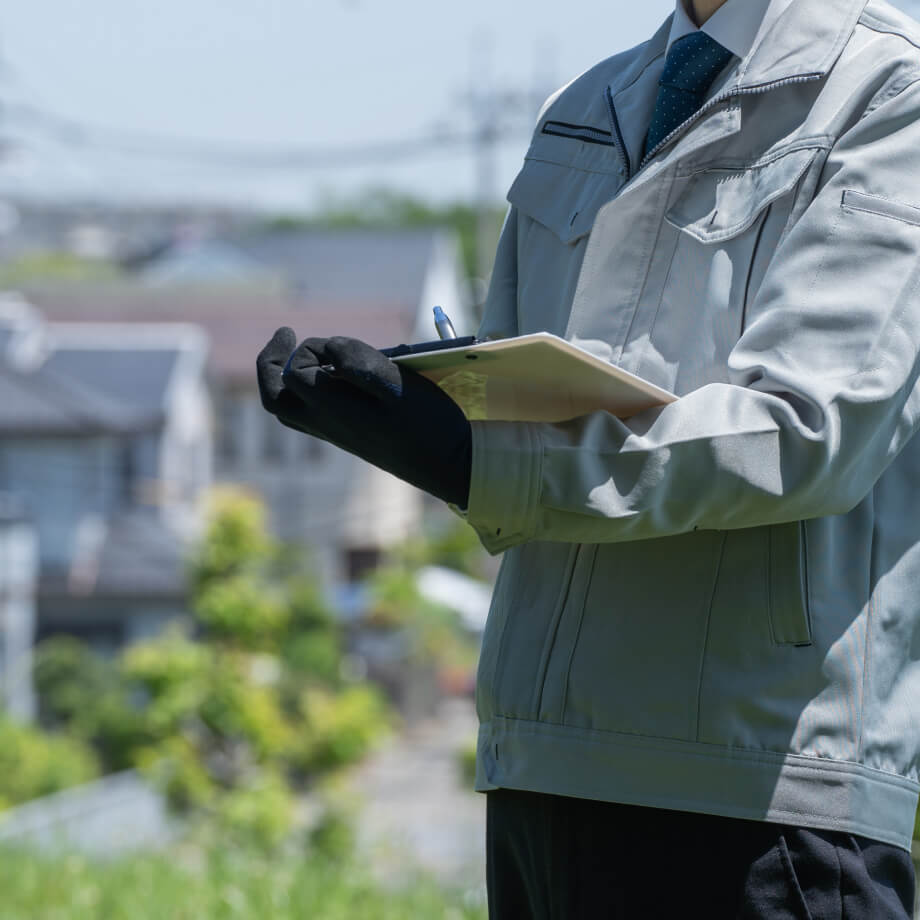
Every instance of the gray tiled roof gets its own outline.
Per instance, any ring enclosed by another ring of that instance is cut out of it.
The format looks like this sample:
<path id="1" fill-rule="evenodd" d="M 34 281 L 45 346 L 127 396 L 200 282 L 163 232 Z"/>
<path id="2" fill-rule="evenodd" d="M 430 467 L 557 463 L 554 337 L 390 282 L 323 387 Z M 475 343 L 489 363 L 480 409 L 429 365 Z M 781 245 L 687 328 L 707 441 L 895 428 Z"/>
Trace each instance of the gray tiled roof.
<path id="1" fill-rule="evenodd" d="M 280 231 L 232 238 L 232 244 L 253 260 L 278 272 L 305 302 L 345 302 L 418 304 L 439 232 L 428 229 L 397 231 L 352 230 Z"/>
<path id="2" fill-rule="evenodd" d="M 120 403 L 151 414 L 165 408 L 167 390 L 179 353 L 178 349 L 161 348 L 155 349 L 132 348 L 129 342 L 122 348 L 76 348 L 60 347 L 50 355 L 45 365 L 48 370 L 61 376 L 77 381 Z"/>
<path id="3" fill-rule="evenodd" d="M 155 512 L 148 509 L 132 509 L 117 513 L 106 521 L 104 537 L 99 545 L 93 548 L 91 558 L 82 559 L 90 577 L 79 579 L 79 588 L 74 590 L 73 571 L 45 569 L 40 573 L 40 594 L 53 599 L 76 595 L 82 598 L 166 598 L 184 600 L 187 590 L 186 557 L 187 549 L 157 516 Z"/>
<path id="4" fill-rule="evenodd" d="M 93 593 L 113 595 L 161 595 L 180 596 L 184 594 L 186 583 L 185 567 L 186 549 L 156 516 L 148 511 L 132 511 L 118 514 L 108 522 L 108 530 L 98 555 L 98 571 Z"/>
<path id="5" fill-rule="evenodd" d="M 0 433 L 5 435 L 18 434 L 69 434 L 82 435 L 95 432 L 127 432 L 140 430 L 156 423 L 159 415 L 126 407 L 124 402 L 116 401 L 75 380 L 45 368 L 29 373 L 20 372 L 0 362 Z"/>
<path id="6" fill-rule="evenodd" d="M 135 282 L 94 285 L 31 284 L 24 289 L 29 298 L 53 321 L 94 322 L 188 322 L 204 327 L 211 339 L 210 366 L 219 378 L 254 384 L 255 356 L 277 327 L 288 324 L 301 337 L 337 334 L 362 338 L 378 348 L 396 344 L 413 336 L 430 262 L 445 232 L 435 228 L 407 231 L 311 230 L 222 237 L 228 244 L 239 248 L 248 258 L 272 267 L 282 281 L 268 285 L 262 277 L 251 284 L 182 286 L 146 286 Z"/>
<path id="7" fill-rule="evenodd" d="M 0 492 L 0 525 L 7 525 L 30 521 L 31 520 L 26 511 L 25 505 L 20 496 L 2 492 Z"/>

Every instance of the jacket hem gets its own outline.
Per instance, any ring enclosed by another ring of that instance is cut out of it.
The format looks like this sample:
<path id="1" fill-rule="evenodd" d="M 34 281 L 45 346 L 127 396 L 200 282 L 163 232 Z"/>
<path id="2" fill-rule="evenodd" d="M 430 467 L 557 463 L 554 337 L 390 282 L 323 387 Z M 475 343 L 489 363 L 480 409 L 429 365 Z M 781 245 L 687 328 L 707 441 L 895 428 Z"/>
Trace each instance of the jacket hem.
<path id="1" fill-rule="evenodd" d="M 809 756 L 749 750 L 497 717 L 480 727 L 477 762 L 476 791 L 507 788 L 812 828 L 852 833 L 910 851 L 920 785 L 904 777 L 849 762 Z"/>

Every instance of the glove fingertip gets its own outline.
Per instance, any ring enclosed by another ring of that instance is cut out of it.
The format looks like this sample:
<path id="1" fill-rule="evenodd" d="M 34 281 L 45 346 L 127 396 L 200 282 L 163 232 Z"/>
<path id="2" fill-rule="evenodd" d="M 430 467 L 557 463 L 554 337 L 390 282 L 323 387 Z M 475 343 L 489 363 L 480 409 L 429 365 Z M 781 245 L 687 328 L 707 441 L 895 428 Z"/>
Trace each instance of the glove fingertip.
<path id="1" fill-rule="evenodd" d="M 280 347 L 284 347 L 291 351 L 296 347 L 297 339 L 296 334 L 292 328 L 288 326 L 284 326 L 278 328 L 275 332 L 272 339 L 272 343 Z"/>

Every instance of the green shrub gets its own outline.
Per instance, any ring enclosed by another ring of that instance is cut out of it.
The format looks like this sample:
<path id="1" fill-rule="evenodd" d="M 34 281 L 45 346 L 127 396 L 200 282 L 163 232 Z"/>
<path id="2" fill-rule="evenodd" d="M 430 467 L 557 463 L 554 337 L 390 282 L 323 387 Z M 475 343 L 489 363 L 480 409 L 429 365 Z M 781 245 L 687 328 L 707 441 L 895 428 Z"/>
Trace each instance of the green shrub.
<path id="1" fill-rule="evenodd" d="M 71 735 L 91 744 L 95 748 L 105 772 L 122 770 L 132 766 L 134 749 L 150 742 L 138 717 L 137 706 L 132 704 L 116 663 L 93 652 L 85 643 L 71 637 L 61 636 L 45 640 L 36 646 L 33 673 L 39 704 L 39 717 L 41 724 L 50 729 Z"/>
<path id="2" fill-rule="evenodd" d="M 222 796 L 217 807 L 217 815 L 224 833 L 231 835 L 232 839 L 267 850 L 274 850 L 285 840 L 292 827 L 293 801 L 288 785 L 281 775 L 271 769 L 263 769 L 249 776 L 246 781 Z"/>
<path id="3" fill-rule="evenodd" d="M 356 836 L 353 822 L 341 808 L 328 807 L 320 819 L 311 829 L 308 836 L 308 842 L 311 852 L 333 863 L 343 864 L 355 854 Z"/>
<path id="4" fill-rule="evenodd" d="M 293 766 L 303 773 L 310 774 L 334 769 L 354 762 L 362 758 L 377 740 L 390 729 L 389 711 L 379 692 L 367 685 L 355 685 L 335 694 L 316 688 L 306 689 L 300 699 L 303 728 L 292 749 L 290 758 Z"/>
<path id="5" fill-rule="evenodd" d="M 193 588 L 198 590 L 211 581 L 251 571 L 268 561 L 277 551 L 267 532 L 265 507 L 256 497 L 236 487 L 226 487 L 213 490 L 210 505 L 209 522 L 204 536 L 190 562 L 190 574 Z"/>
<path id="6" fill-rule="evenodd" d="M 462 747 L 458 753 L 458 763 L 461 779 L 465 786 L 472 788 L 475 782 L 477 750 L 476 740 L 474 739 L 468 744 Z"/>
<path id="7" fill-rule="evenodd" d="M 287 626 L 289 611 L 280 592 L 272 591 L 260 578 L 250 574 L 236 574 L 204 584 L 194 602 L 195 614 L 210 636 L 230 641 L 246 649 L 271 649 L 276 647 Z"/>
<path id="8" fill-rule="evenodd" d="M 211 774 L 201 757 L 201 753 L 189 739 L 181 736 L 172 736 L 153 746 L 135 751 L 135 764 L 165 795 L 170 806 L 177 812 L 212 809 L 219 792 Z"/>
<path id="9" fill-rule="evenodd" d="M 89 781 L 98 776 L 99 771 L 98 762 L 91 749 L 79 740 L 42 732 L 32 727 L 21 725 L 0 715 L 0 807 L 8 807 L 76 785 Z"/>
<path id="10" fill-rule="evenodd" d="M 164 790 L 172 807 L 192 818 L 207 817 L 236 840 L 248 837 L 263 847 L 275 846 L 287 833 L 292 791 L 362 757 L 388 724 L 389 712 L 380 695 L 368 686 L 342 686 L 340 629 L 322 599 L 317 582 L 302 574 L 302 552 L 281 548 L 266 534 L 263 507 L 254 498 L 229 490 L 218 492 L 207 533 L 190 564 L 190 604 L 197 618 L 195 636 L 177 628 L 124 649 L 115 661 L 104 660 L 76 640 L 54 640 L 41 648 L 36 673 L 45 721 L 93 744 L 107 768 L 138 766 Z"/>
<path id="11" fill-rule="evenodd" d="M 305 632 L 292 636 L 285 644 L 282 654 L 285 663 L 298 679 L 305 679 L 332 685 L 338 684 L 340 677 L 340 664 L 342 656 L 341 642 L 335 633 L 317 630 Z"/>

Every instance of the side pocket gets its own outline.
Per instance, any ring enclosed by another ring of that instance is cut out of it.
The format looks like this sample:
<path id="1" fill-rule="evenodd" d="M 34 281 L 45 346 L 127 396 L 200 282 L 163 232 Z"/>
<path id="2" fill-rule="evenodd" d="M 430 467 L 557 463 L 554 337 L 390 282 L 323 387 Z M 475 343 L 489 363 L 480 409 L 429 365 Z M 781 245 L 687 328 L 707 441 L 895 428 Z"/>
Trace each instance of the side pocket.
<path id="1" fill-rule="evenodd" d="M 773 642 L 779 645 L 808 646 L 812 644 L 812 634 L 809 602 L 806 530 L 804 521 L 788 522 L 768 527 L 768 606 Z"/>

